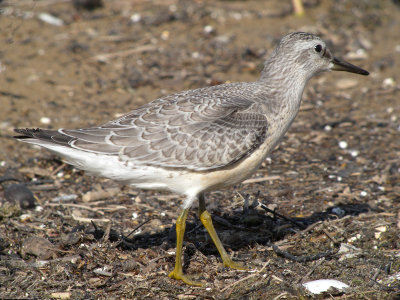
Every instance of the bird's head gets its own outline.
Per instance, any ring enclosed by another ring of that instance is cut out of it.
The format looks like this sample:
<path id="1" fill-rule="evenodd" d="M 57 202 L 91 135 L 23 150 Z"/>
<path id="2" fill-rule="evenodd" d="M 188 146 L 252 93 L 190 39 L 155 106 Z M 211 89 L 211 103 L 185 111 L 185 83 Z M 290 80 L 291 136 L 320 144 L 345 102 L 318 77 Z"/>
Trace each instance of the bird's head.
<path id="1" fill-rule="evenodd" d="M 333 70 L 336 71 L 344 71 L 368 76 L 369 72 L 361 68 L 351 64 L 341 59 L 334 57 L 324 41 L 320 38 L 312 34 L 300 32 L 295 33 L 290 33 L 282 38 L 272 57 L 278 60 L 284 60 L 279 63 L 282 64 L 289 65 L 299 69 L 306 74 L 309 78 L 321 72 Z"/>

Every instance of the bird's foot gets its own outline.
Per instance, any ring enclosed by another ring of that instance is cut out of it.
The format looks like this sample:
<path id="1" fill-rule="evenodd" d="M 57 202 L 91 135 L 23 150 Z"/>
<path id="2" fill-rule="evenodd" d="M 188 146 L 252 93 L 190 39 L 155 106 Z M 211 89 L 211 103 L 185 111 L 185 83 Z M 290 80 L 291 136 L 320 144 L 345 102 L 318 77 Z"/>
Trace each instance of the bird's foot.
<path id="1" fill-rule="evenodd" d="M 223 261 L 224 266 L 227 267 L 238 270 L 250 270 L 247 267 L 242 264 L 238 262 L 234 262 L 231 258 L 227 257 L 228 258 L 224 258 Z"/>
<path id="2" fill-rule="evenodd" d="M 190 279 L 185 275 L 184 275 L 182 271 L 176 270 L 175 269 L 171 272 L 170 272 L 168 276 L 171 278 L 178 280 L 182 280 L 185 283 L 189 285 L 196 286 L 202 286 L 205 284 L 201 282 L 194 281 Z"/>

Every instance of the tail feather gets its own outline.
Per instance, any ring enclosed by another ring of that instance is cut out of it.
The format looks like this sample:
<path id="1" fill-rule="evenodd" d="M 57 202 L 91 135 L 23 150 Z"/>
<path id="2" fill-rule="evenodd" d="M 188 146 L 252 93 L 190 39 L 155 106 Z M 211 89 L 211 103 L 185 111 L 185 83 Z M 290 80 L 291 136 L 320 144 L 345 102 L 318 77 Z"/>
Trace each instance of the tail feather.
<path id="1" fill-rule="evenodd" d="M 19 140 L 29 142 L 30 139 L 32 139 L 54 143 L 64 146 L 70 146 L 70 142 L 74 139 L 73 137 L 63 134 L 55 130 L 50 130 L 35 128 L 37 129 L 31 128 L 27 128 L 23 129 L 18 128 L 13 130 L 21 135 L 13 137 Z"/>

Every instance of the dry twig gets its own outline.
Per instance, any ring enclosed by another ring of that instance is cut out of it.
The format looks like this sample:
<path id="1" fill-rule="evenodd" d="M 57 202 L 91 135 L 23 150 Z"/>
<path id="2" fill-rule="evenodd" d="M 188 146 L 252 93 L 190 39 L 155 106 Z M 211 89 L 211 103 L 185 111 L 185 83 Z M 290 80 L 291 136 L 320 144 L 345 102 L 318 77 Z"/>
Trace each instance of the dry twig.
<path id="1" fill-rule="evenodd" d="M 253 277 L 257 276 L 264 271 L 264 270 L 269 263 L 270 261 L 269 259 L 257 273 L 251 274 L 229 285 L 222 289 L 221 292 L 223 292 L 232 287 L 240 283 Z"/>

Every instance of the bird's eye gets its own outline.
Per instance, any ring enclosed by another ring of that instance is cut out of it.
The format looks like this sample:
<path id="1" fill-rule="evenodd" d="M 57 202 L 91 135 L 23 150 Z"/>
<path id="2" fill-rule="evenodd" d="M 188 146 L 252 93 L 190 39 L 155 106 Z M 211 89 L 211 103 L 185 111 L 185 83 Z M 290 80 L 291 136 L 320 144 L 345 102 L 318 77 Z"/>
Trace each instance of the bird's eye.
<path id="1" fill-rule="evenodd" d="M 322 46 L 319 44 L 315 46 L 314 49 L 315 51 L 319 53 L 320 52 L 322 51 Z"/>

